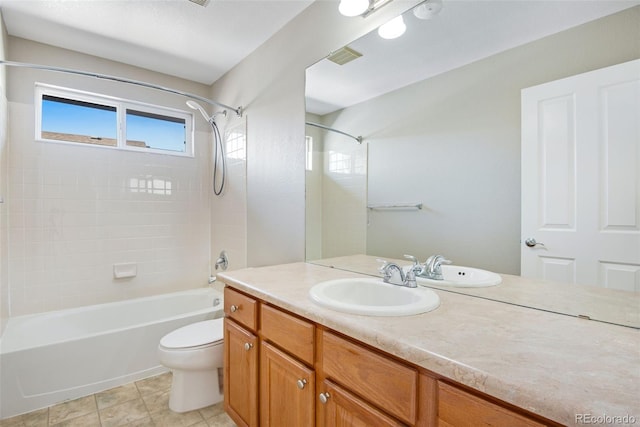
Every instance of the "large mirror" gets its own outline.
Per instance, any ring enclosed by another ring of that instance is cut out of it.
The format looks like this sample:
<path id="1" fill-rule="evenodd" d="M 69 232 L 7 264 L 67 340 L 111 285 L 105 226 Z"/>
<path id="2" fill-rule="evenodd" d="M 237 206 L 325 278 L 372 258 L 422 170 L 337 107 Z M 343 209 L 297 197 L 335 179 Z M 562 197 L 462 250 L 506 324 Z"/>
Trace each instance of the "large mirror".
<path id="1" fill-rule="evenodd" d="M 408 253 L 423 261 L 432 254 L 443 254 L 455 264 L 484 269 L 510 276 L 521 275 L 521 250 L 525 247 L 521 227 L 521 93 L 523 89 L 640 58 L 640 7 L 636 1 L 448 1 L 428 0 L 427 17 L 411 10 L 402 15 L 407 31 L 397 39 L 384 39 L 375 31 L 353 42 L 307 69 L 306 80 L 307 123 L 318 124 L 344 133 L 335 132 L 313 125 L 307 125 L 307 216 L 306 231 L 307 261 L 372 274 L 377 271 L 368 259 L 360 263 L 342 257 L 360 254 L 389 259 L 400 259 Z M 457 292 L 640 328 L 640 258 L 636 260 L 620 290 L 581 285 L 555 283 L 548 285 L 567 294 L 563 300 L 547 301 L 542 287 L 539 292 L 522 292 L 502 286 L 484 289 L 449 289 Z M 630 175 L 635 191 L 635 224 L 640 223 L 638 172 Z M 640 157 L 640 143 L 636 140 L 636 154 Z M 363 136 L 361 145 L 354 137 Z"/>

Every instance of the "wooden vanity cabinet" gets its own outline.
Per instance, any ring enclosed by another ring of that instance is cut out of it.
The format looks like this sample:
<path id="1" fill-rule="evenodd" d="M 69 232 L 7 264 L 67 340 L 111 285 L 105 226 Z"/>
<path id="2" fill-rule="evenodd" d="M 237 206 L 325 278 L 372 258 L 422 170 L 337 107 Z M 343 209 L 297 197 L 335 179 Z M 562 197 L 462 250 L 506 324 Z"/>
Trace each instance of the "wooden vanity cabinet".
<path id="1" fill-rule="evenodd" d="M 322 406 L 324 425 L 328 427 L 355 427 L 370 426 L 389 427 L 404 426 L 404 424 L 387 415 L 373 406 L 332 382 L 326 379 L 323 384 L 323 390 L 320 395 Z"/>
<path id="2" fill-rule="evenodd" d="M 255 332 L 255 328 L 257 316 L 257 300 L 236 292 L 229 288 L 225 288 L 224 296 L 225 300 L 224 345 L 224 409 L 239 427 L 255 427 L 259 425 L 258 387 L 259 347 L 259 340 Z"/>
<path id="3" fill-rule="evenodd" d="M 471 392 L 435 375 L 357 341 L 230 288 L 225 287 L 225 371 L 224 382 L 225 410 L 238 426 L 354 427 L 373 426 L 458 427 L 538 427 L 559 424 L 545 421 L 524 411 L 475 392 Z"/>
<path id="4" fill-rule="evenodd" d="M 266 341 L 261 347 L 260 376 L 260 384 L 261 412 L 260 416 L 261 426 L 279 427 L 284 426 L 313 426 L 315 422 L 315 372 L 298 361 Z"/>
<path id="5" fill-rule="evenodd" d="M 416 425 L 417 414 L 418 371 L 358 344 L 327 331 L 322 332 L 322 369 L 325 376 L 365 399 L 372 405 L 377 407 L 401 421 L 409 425 Z"/>
<path id="6" fill-rule="evenodd" d="M 315 340 L 315 325 L 235 290 L 225 286 L 225 347 L 224 404 L 225 410 L 238 426 L 273 426 L 315 426 L 315 373 L 313 369 Z"/>
<path id="7" fill-rule="evenodd" d="M 546 425 L 517 413 L 509 409 L 491 402 L 467 392 L 459 388 L 438 380 L 438 427 L 542 427 Z"/>
<path id="8" fill-rule="evenodd" d="M 263 303 L 261 307 L 259 319 L 261 343 L 260 378 L 260 414 L 261 426 L 279 427 L 284 426 L 313 426 L 315 422 L 315 402 L 316 376 L 313 368 L 315 324 Z"/>

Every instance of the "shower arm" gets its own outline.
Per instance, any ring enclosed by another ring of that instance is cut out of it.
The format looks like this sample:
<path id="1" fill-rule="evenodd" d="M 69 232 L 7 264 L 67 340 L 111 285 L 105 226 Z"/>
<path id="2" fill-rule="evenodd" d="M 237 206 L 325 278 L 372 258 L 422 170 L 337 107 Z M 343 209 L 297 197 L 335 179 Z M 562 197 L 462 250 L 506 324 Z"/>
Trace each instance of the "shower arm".
<path id="1" fill-rule="evenodd" d="M 0 60 L 0 65 L 5 65 L 9 66 L 35 69 L 73 74 L 91 77 L 107 80 L 136 85 L 143 87 L 159 90 L 183 96 L 210 104 L 216 106 L 231 110 L 240 118 L 243 114 L 243 110 L 242 106 L 235 108 L 201 96 L 194 94 L 162 86 L 140 81 L 98 73 L 65 68 L 18 62 L 12 61 Z"/>

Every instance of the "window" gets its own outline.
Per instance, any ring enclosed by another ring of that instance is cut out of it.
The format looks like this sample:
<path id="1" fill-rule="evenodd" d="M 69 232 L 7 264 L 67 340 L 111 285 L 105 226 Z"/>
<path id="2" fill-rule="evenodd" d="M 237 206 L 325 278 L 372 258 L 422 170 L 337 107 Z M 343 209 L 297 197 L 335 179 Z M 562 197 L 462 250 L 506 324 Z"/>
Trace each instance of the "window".
<path id="1" fill-rule="evenodd" d="M 313 169 L 313 138 L 310 136 L 305 136 L 306 150 L 306 170 L 308 171 L 312 171 Z"/>
<path id="2" fill-rule="evenodd" d="M 36 120 L 36 139 L 40 141 L 72 143 L 129 150 L 193 156 L 192 115 L 182 111 L 95 94 L 38 84 L 36 90 L 37 115 Z"/>
<path id="3" fill-rule="evenodd" d="M 229 130 L 225 133 L 226 149 L 226 154 L 227 158 L 231 159 L 246 160 L 246 140 L 244 131 L 238 127 L 233 129 Z"/>
<path id="4" fill-rule="evenodd" d="M 329 151 L 329 172 L 340 174 L 352 174 L 352 156 L 348 154 L 343 153 L 334 151 Z"/>

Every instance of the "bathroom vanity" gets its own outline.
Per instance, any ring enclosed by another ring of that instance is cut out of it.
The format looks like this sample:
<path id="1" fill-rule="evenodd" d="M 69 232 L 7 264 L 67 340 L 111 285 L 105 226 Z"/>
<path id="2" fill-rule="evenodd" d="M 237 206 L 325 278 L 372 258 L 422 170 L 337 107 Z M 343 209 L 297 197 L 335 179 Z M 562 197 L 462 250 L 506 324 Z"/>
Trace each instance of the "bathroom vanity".
<path id="1" fill-rule="evenodd" d="M 640 391 L 640 330 L 586 320 L 438 290 L 441 303 L 439 309 L 419 315 L 400 317 L 361 316 L 337 312 L 314 304 L 307 294 L 313 285 L 326 280 L 364 277 L 360 274 L 306 263 L 296 263 L 222 273 L 217 277 L 225 283 L 225 409 L 239 426 L 333 426 L 337 425 L 414 426 L 511 426 L 576 425 L 605 416 L 635 417 L 640 421 L 639 395 Z"/>

